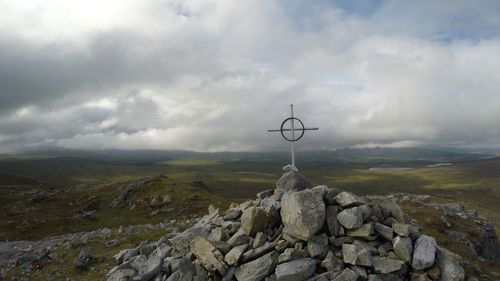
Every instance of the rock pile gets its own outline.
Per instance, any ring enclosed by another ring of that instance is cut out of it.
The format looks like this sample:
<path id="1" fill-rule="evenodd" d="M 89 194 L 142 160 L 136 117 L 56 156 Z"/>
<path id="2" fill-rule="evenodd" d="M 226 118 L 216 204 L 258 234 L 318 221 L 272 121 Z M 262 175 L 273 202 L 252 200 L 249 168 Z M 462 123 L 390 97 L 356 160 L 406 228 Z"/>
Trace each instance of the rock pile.
<path id="1" fill-rule="evenodd" d="M 209 214 L 201 219 L 192 227 L 179 234 L 166 235 L 157 242 L 145 241 L 135 248 L 120 251 L 115 257 L 119 264 L 108 273 L 108 280 L 205 280 L 240 281 L 263 280 L 293 281 L 308 280 L 312 281 L 401 280 L 422 281 L 429 280 L 458 281 L 466 278 L 460 257 L 437 245 L 436 240 L 429 236 L 420 234 L 418 228 L 395 202 L 389 198 L 379 197 L 361 197 L 324 186 L 304 188 L 304 179 L 282 179 L 280 184 L 288 186 L 286 191 L 281 188 L 257 194 L 257 199 L 239 204 L 232 204 L 229 209 L 223 212 L 219 209 L 209 208 Z M 294 177 L 299 173 L 287 171 L 289 176 Z"/>

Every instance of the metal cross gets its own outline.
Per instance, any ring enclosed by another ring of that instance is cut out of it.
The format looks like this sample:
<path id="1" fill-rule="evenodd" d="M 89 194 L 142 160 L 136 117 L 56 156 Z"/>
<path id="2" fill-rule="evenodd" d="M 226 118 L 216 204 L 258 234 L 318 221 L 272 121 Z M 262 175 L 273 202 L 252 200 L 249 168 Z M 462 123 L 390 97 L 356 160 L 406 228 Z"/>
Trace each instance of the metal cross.
<path id="1" fill-rule="evenodd" d="M 294 118 L 293 109 L 293 104 L 290 105 L 291 109 L 291 117 L 288 118 L 283 121 L 281 125 L 280 129 L 267 130 L 269 131 L 267 132 L 280 132 L 283 138 L 288 141 L 291 142 L 291 157 L 292 165 L 295 166 L 295 162 L 294 143 L 295 142 L 299 140 L 304 136 L 304 132 L 307 130 L 319 130 L 319 128 L 305 128 L 303 122 L 299 119 L 295 117 Z M 291 132 L 291 138 L 287 137 L 284 132 Z M 295 124 L 296 120 L 300 126 L 300 128 L 299 129 L 295 128 Z M 300 135 L 297 137 L 295 137 L 295 133 L 296 131 L 300 131 Z M 290 128 L 284 128 L 285 126 L 289 121 L 290 123 Z"/>

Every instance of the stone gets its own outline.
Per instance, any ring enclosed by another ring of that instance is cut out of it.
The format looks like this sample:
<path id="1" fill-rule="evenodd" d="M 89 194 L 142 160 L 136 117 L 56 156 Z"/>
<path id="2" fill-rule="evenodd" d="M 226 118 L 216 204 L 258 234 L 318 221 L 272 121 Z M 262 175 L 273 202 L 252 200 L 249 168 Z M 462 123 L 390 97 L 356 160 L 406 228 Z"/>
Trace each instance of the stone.
<path id="1" fill-rule="evenodd" d="M 366 280 L 368 277 L 367 271 L 364 267 L 360 266 L 351 266 L 350 269 L 357 273 L 359 277 L 358 276 L 358 280 Z"/>
<path id="2" fill-rule="evenodd" d="M 344 262 L 333 254 L 333 251 L 329 250 L 325 258 L 321 263 L 321 267 L 325 268 L 327 271 L 332 272 L 338 272 L 344 269 Z"/>
<path id="3" fill-rule="evenodd" d="M 168 253 L 168 246 L 164 245 L 155 249 L 148 257 L 145 255 L 140 255 L 135 257 L 131 261 L 131 265 L 137 272 L 140 280 L 148 280 L 160 273 L 163 260 Z"/>
<path id="4" fill-rule="evenodd" d="M 374 224 L 374 229 L 376 233 L 387 240 L 392 241 L 393 237 L 393 229 L 390 227 L 389 227 L 377 222 L 377 223 Z"/>
<path id="5" fill-rule="evenodd" d="M 233 264 L 237 263 L 241 256 L 245 251 L 248 247 L 248 245 L 246 244 L 241 244 L 243 245 L 236 246 L 229 251 L 224 257 L 224 261 L 229 265 L 233 265 Z"/>
<path id="6" fill-rule="evenodd" d="M 366 201 L 360 197 L 352 193 L 343 191 L 345 192 L 343 192 L 339 193 L 335 198 L 336 201 L 340 206 L 345 207 L 349 207 L 358 206 L 366 204 Z"/>
<path id="7" fill-rule="evenodd" d="M 340 207 L 336 206 L 328 206 L 326 209 L 326 215 L 325 219 L 327 224 L 329 234 L 333 236 L 338 236 L 339 234 L 340 225 L 338 221 L 337 216 L 340 210 Z"/>
<path id="8" fill-rule="evenodd" d="M 132 280 L 132 279 L 136 274 L 135 270 L 129 268 L 125 268 L 123 269 L 114 271 L 109 273 L 108 276 L 108 281 L 119 281 Z"/>
<path id="9" fill-rule="evenodd" d="M 413 254 L 412 265 L 413 269 L 422 270 L 430 267 L 434 264 L 436 249 L 436 240 L 432 237 L 425 235 L 421 235 L 415 242 Z"/>
<path id="10" fill-rule="evenodd" d="M 207 228 L 203 226 L 198 226 L 200 227 L 195 227 L 187 229 L 173 238 L 169 240 L 172 245 L 173 245 L 174 251 L 175 254 L 180 256 L 181 255 L 186 255 L 189 250 L 190 241 L 196 236 L 200 236 L 205 238 L 209 236 L 209 232 Z"/>
<path id="11" fill-rule="evenodd" d="M 340 224 L 347 229 L 352 229 L 357 228 L 361 226 L 363 222 L 363 215 L 362 210 L 358 207 L 352 207 L 354 208 L 345 209 L 338 214 L 337 218 Z"/>
<path id="12" fill-rule="evenodd" d="M 276 246 L 276 243 L 272 242 L 265 242 L 263 246 L 253 249 L 251 249 L 247 251 L 241 256 L 241 260 L 242 262 L 246 262 L 252 260 L 261 256 L 269 252 L 274 250 Z"/>
<path id="13" fill-rule="evenodd" d="M 370 266 L 372 265 L 372 261 L 370 252 L 365 248 L 364 247 L 352 244 L 343 244 L 342 247 L 342 253 L 344 262 L 347 263 L 354 265 Z"/>
<path id="14" fill-rule="evenodd" d="M 408 236 L 413 233 L 417 232 L 417 231 L 416 227 L 410 224 L 398 223 L 393 223 L 392 226 L 393 231 L 400 236 L 404 236 L 404 237 Z"/>
<path id="15" fill-rule="evenodd" d="M 375 271 L 375 272 L 383 274 L 391 273 L 392 272 L 399 271 L 404 264 L 404 262 L 400 260 L 396 259 L 390 259 L 392 258 L 374 256 L 373 258 L 372 256 L 373 267 Z"/>
<path id="16" fill-rule="evenodd" d="M 262 208 L 253 206 L 244 211 L 241 217 L 241 230 L 246 234 L 252 237 L 254 237 L 258 231 L 259 232 L 263 231 L 266 227 L 268 222 L 268 218 L 266 212 Z"/>
<path id="17" fill-rule="evenodd" d="M 304 258 L 302 259 L 294 260 L 278 265 L 275 272 L 278 281 L 301 281 L 306 280 L 314 274 L 316 263 L 315 259 L 309 258 Z"/>
<path id="18" fill-rule="evenodd" d="M 412 247 L 412 242 L 410 238 L 406 237 L 397 236 L 397 237 L 393 239 L 393 250 L 396 255 L 403 261 L 406 263 L 410 263 L 411 262 L 413 246 Z"/>
<path id="19" fill-rule="evenodd" d="M 228 234 L 226 229 L 222 227 L 216 227 L 218 228 L 214 228 L 210 233 L 207 238 L 210 242 L 221 241 L 226 241 L 228 238 Z"/>
<path id="20" fill-rule="evenodd" d="M 284 231 L 291 236 L 299 239 L 306 240 L 315 235 L 318 230 L 322 228 L 325 220 L 325 205 L 323 201 L 321 193 L 310 189 L 296 192 L 287 192 L 282 199 L 281 216 L 284 227 Z"/>
<path id="21" fill-rule="evenodd" d="M 342 272 L 341 274 L 340 274 L 336 277 L 330 280 L 335 281 L 354 281 L 358 280 L 359 276 L 358 274 L 349 268 L 345 268 Z"/>
<path id="22" fill-rule="evenodd" d="M 270 189 L 268 190 L 267 190 L 260 192 L 256 194 L 256 197 L 261 200 L 265 198 L 267 198 L 273 195 L 274 193 L 274 189 Z"/>
<path id="23" fill-rule="evenodd" d="M 308 255 L 308 253 L 307 252 L 303 250 L 299 250 L 294 248 L 287 248 L 279 257 L 279 263 L 281 263 L 290 261 L 298 259 L 306 258 Z"/>
<path id="24" fill-rule="evenodd" d="M 438 265 L 435 263 L 433 266 L 426 270 L 427 275 L 433 280 L 439 280 L 441 277 L 441 271 Z"/>
<path id="25" fill-rule="evenodd" d="M 276 186 L 277 189 L 281 189 L 286 191 L 297 190 L 297 191 L 304 190 L 310 188 L 312 186 L 309 180 L 298 172 L 292 169 L 291 170 L 285 171 L 279 180 L 277 181 Z"/>
<path id="26" fill-rule="evenodd" d="M 370 237 L 373 235 L 374 231 L 373 223 L 366 223 L 368 224 L 364 224 L 358 228 L 349 230 L 347 232 L 347 236 L 353 237 L 366 238 Z"/>
<path id="27" fill-rule="evenodd" d="M 279 252 L 273 251 L 252 261 L 243 264 L 237 267 L 234 273 L 234 275 L 238 281 L 250 281 L 261 280 L 270 275 L 274 272 L 278 262 Z"/>
<path id="28" fill-rule="evenodd" d="M 237 231 L 233 236 L 226 241 L 229 245 L 230 246 L 232 247 L 243 244 L 247 244 L 250 240 L 249 236 L 241 231 Z"/>
<path id="29" fill-rule="evenodd" d="M 227 270 L 227 265 L 222 261 L 224 257 L 221 252 L 212 245 L 209 241 L 204 238 L 200 236 L 195 236 L 190 244 L 191 250 L 205 268 L 210 271 L 218 271 L 221 275 L 225 275 Z"/>
<path id="30" fill-rule="evenodd" d="M 252 247 L 255 248 L 257 248 L 263 245 L 266 241 L 268 237 L 268 235 L 266 233 L 262 232 L 258 232 L 255 237 Z"/>
<path id="31" fill-rule="evenodd" d="M 74 262 L 75 267 L 81 270 L 87 270 L 96 260 L 96 259 L 91 252 L 89 248 L 86 247 L 82 249 L 77 257 Z"/>
<path id="32" fill-rule="evenodd" d="M 232 208 L 232 209 L 227 210 L 224 216 L 223 217 L 224 220 L 235 220 L 241 217 L 242 212 L 241 210 L 236 208 Z"/>
<path id="33" fill-rule="evenodd" d="M 436 256 L 437 264 L 441 272 L 441 281 L 463 281 L 465 278 L 465 271 L 461 265 L 463 262 L 461 257 L 456 254 L 441 247 L 437 247 Z"/>
<path id="34" fill-rule="evenodd" d="M 323 234 L 315 236 L 312 237 L 307 240 L 307 250 L 310 256 L 314 258 L 315 257 L 325 256 L 323 255 L 327 253 L 328 247 L 328 237 L 324 232 Z"/>
<path id="35" fill-rule="evenodd" d="M 411 277 L 410 281 L 432 281 L 427 275 L 424 271 L 424 273 L 417 273 L 413 272 L 410 277 Z"/>

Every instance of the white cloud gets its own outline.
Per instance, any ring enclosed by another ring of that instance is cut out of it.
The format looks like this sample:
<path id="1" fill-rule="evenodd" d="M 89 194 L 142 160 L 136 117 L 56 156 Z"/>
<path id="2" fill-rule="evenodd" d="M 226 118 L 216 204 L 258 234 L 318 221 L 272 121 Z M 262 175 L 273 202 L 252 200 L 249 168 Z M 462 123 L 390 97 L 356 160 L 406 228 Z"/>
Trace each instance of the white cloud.
<path id="1" fill-rule="evenodd" d="M 300 1 L 288 5 L 279 1 L 126 1 L 8 1 L 0 4 L 0 42 L 5 42 L 0 53 L 0 82 L 5 86 L 0 94 L 0 150 L 9 151 L 47 145 L 76 148 L 141 148 L 184 149 L 204 151 L 277 149 L 284 146 L 280 137 L 266 134 L 266 129 L 278 126 L 288 113 L 288 104 L 295 103 L 297 113 L 307 125 L 320 127 L 320 131 L 308 134 L 302 148 L 332 148 L 342 146 L 370 146 L 376 144 L 395 146 L 428 143 L 500 143 L 500 131 L 496 123 L 500 116 L 500 82 L 496 77 L 500 70 L 500 35 L 485 30 L 499 21 L 495 13 L 500 5 L 487 1 L 478 3 L 473 10 L 466 1 L 457 2 L 452 14 L 439 3 L 402 4 L 398 1 L 389 1 L 367 15 L 355 13 L 319 1 L 312 9 L 302 9 Z M 427 9 L 432 9 L 433 20 L 427 22 L 423 17 Z M 454 26 L 454 21 L 461 19 L 467 22 Z"/>

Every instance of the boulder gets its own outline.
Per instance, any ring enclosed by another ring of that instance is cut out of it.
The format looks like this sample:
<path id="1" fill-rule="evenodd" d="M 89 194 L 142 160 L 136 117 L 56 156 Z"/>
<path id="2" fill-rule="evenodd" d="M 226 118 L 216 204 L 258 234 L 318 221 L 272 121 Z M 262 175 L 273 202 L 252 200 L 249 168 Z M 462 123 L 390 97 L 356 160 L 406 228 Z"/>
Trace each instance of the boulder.
<path id="1" fill-rule="evenodd" d="M 286 171 L 285 171 L 279 180 L 278 180 L 276 184 L 276 188 L 279 189 L 287 191 L 296 190 L 298 191 L 310 188 L 312 186 L 309 180 L 298 172 L 298 170 L 294 169 L 290 169 Z"/>
<path id="2" fill-rule="evenodd" d="M 234 273 L 234 275 L 238 281 L 249 281 L 262 280 L 266 277 L 270 275 L 274 272 L 278 262 L 279 252 L 273 251 L 252 261 L 243 264 L 237 267 Z"/>
<path id="3" fill-rule="evenodd" d="M 441 273 L 441 281 L 461 281 L 465 280 L 465 271 L 461 265 L 463 262 L 460 256 L 449 251 L 441 247 L 437 247 L 436 256 L 437 264 L 440 269 Z"/>
<path id="4" fill-rule="evenodd" d="M 229 265 L 233 265 L 233 264 L 237 263 L 241 256 L 245 251 L 248 247 L 248 245 L 246 244 L 241 244 L 243 245 L 236 246 L 229 251 L 224 257 L 224 261 Z"/>
<path id="5" fill-rule="evenodd" d="M 367 238 L 372 236 L 374 232 L 374 230 L 373 223 L 366 223 L 368 224 L 364 224 L 358 228 L 349 230 L 347 232 L 347 236 L 354 237 Z"/>
<path id="6" fill-rule="evenodd" d="M 309 258 L 303 258 L 278 265 L 276 269 L 276 275 L 277 281 L 299 281 L 306 280 L 314 274 L 316 263 L 315 259 Z"/>
<path id="7" fill-rule="evenodd" d="M 404 236 L 404 237 L 408 236 L 413 233 L 417 232 L 417 231 L 416 227 L 410 224 L 398 223 L 393 223 L 392 226 L 393 231 L 400 236 Z"/>
<path id="8" fill-rule="evenodd" d="M 352 229 L 357 228 L 361 226 L 363 222 L 363 213 L 361 208 L 359 207 L 355 207 L 351 208 L 345 209 L 338 214 L 337 217 L 338 220 L 341 225 L 348 229 Z"/>
<path id="9" fill-rule="evenodd" d="M 96 259 L 91 252 L 89 248 L 85 247 L 81 251 L 77 257 L 74 262 L 75 267 L 78 269 L 83 270 L 87 270 L 95 261 L 96 263 Z"/>
<path id="10" fill-rule="evenodd" d="M 414 269 L 421 270 L 428 268 L 434 264 L 436 249 L 436 240 L 432 237 L 425 235 L 421 235 L 416 241 L 414 247 L 412 263 L 412 266 Z"/>
<path id="11" fill-rule="evenodd" d="M 279 257 L 279 263 L 289 262 L 290 261 L 305 258 L 309 255 L 308 254 L 306 251 L 293 248 L 287 248 Z"/>
<path id="12" fill-rule="evenodd" d="M 266 212 L 262 208 L 253 206 L 244 211 L 241 217 L 241 230 L 246 234 L 252 237 L 254 237 L 258 231 L 259 232 L 263 231 L 266 227 L 268 222 L 268 218 Z"/>
<path id="13" fill-rule="evenodd" d="M 311 189 L 294 192 L 288 192 L 282 197 L 281 216 L 284 227 L 284 232 L 291 236 L 299 239 L 306 240 L 315 235 L 318 230 L 322 228 L 325 220 L 325 205 L 321 193 Z"/>
<path id="14" fill-rule="evenodd" d="M 332 272 L 336 272 L 340 271 L 344 269 L 344 262 L 333 254 L 333 251 L 329 250 L 325 258 L 321 263 L 321 267 L 325 268 L 327 271 Z"/>

